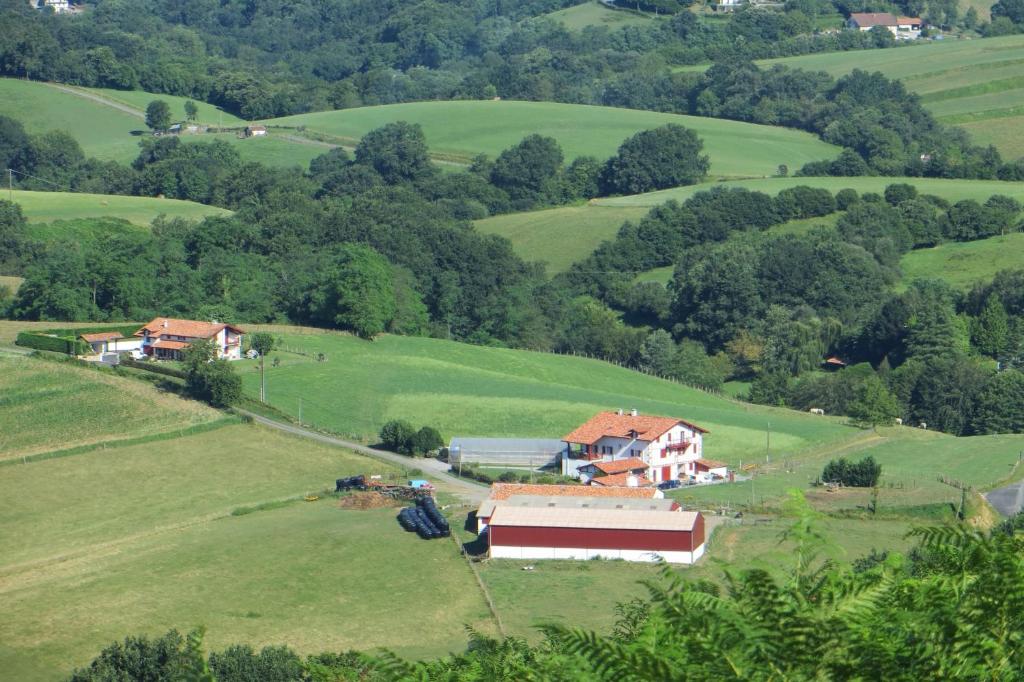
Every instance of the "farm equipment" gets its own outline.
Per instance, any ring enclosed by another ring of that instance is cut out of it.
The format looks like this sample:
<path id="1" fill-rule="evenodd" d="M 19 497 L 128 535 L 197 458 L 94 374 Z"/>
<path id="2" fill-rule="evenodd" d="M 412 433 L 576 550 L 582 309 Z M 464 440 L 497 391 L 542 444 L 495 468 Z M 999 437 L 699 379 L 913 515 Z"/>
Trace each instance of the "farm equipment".
<path id="1" fill-rule="evenodd" d="M 358 490 L 363 491 L 367 490 L 366 476 L 362 475 L 358 475 L 345 478 L 336 479 L 336 487 L 335 492 L 354 490 Z"/>
<path id="2" fill-rule="evenodd" d="M 403 508 L 399 513 L 398 520 L 404 529 L 410 532 L 415 532 L 423 539 L 433 539 L 443 537 L 447 537 L 451 534 L 449 522 L 439 511 L 433 498 L 428 496 L 421 496 L 416 499 L 416 506 Z"/>
<path id="3" fill-rule="evenodd" d="M 371 491 L 398 500 L 415 501 L 420 497 L 432 495 L 434 488 L 427 480 L 411 480 L 407 484 L 385 482 L 378 476 L 355 475 L 350 477 L 337 479 L 335 492 L 356 491 Z"/>

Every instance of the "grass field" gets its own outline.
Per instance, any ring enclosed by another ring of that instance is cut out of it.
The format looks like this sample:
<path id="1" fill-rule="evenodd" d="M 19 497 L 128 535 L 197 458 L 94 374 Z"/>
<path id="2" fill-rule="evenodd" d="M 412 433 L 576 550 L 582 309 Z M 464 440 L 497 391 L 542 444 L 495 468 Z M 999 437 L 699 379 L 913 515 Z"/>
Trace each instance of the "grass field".
<path id="1" fill-rule="evenodd" d="M 445 439 L 455 436 L 504 436 L 559 437 L 600 410 L 634 407 L 645 413 L 680 416 L 712 430 L 707 442 L 708 457 L 734 460 L 764 447 L 766 423 L 771 422 L 773 447 L 789 452 L 858 433 L 835 420 L 739 403 L 594 360 L 522 351 L 482 347 L 434 339 L 385 336 L 369 343 L 341 333 L 312 334 L 282 334 L 284 347 L 327 356 L 327 362 L 317 362 L 311 357 L 282 351 L 280 367 L 266 369 L 269 400 L 273 406 L 296 416 L 302 399 L 303 421 L 340 433 L 373 441 L 382 423 L 398 418 L 438 428 Z M 240 366 L 246 393 L 255 394 L 259 380 L 255 362 L 243 361 Z"/>
<path id="2" fill-rule="evenodd" d="M 199 219 L 208 215 L 230 215 L 229 210 L 182 200 L 96 194 L 15 190 L 11 196 L 5 191 L 0 196 L 6 201 L 10 196 L 20 205 L 25 216 L 29 222 L 48 222 L 64 220 L 109 217 L 123 219 L 135 224 L 148 226 L 155 218 L 161 215 L 191 219 Z"/>
<path id="3" fill-rule="evenodd" d="M 140 139 L 149 132 L 144 123 L 143 113 L 149 102 L 155 99 L 165 100 L 171 107 L 173 120 L 184 120 L 184 98 L 138 91 L 123 91 L 108 89 L 72 88 L 98 99 L 89 99 L 42 83 L 12 79 L 0 79 L 0 113 L 21 121 L 29 133 L 37 133 L 58 129 L 67 131 L 78 141 L 86 155 L 100 159 L 129 163 L 138 156 Z M 320 145 L 290 141 L 272 132 L 266 138 L 240 139 L 235 133 L 184 135 L 179 138 L 185 143 L 208 142 L 218 138 L 237 148 L 243 160 L 260 162 L 277 167 L 308 166 L 309 161 L 328 150 Z M 205 102 L 196 102 L 199 112 L 197 122 L 206 125 L 219 125 L 222 117 L 224 126 L 244 126 L 246 122 Z M 134 109 L 134 114 L 118 109 L 117 105 Z"/>
<path id="4" fill-rule="evenodd" d="M 549 275 L 561 272 L 588 255 L 604 240 L 612 239 L 625 221 L 639 221 L 649 210 L 643 207 L 607 207 L 588 204 L 546 210 L 502 215 L 475 221 L 476 229 L 484 233 L 499 235 L 510 240 L 516 253 L 526 260 L 546 262 Z"/>
<path id="5" fill-rule="evenodd" d="M 613 29 L 625 26 L 646 26 L 658 20 L 655 16 L 632 11 L 611 9 L 597 0 L 588 0 L 580 4 L 543 15 L 546 18 L 561 22 L 570 30 L 579 30 L 592 26 L 596 27 L 603 26 Z"/>
<path id="6" fill-rule="evenodd" d="M 86 155 L 100 159 L 128 162 L 138 155 L 139 133 L 146 130 L 143 119 L 101 104 L 61 91 L 42 83 L 5 78 L 0 80 L 0 113 L 20 121 L 29 133 L 40 133 L 56 129 L 68 131 L 79 143 Z"/>
<path id="7" fill-rule="evenodd" d="M 869 71 L 880 71 L 887 76 L 902 80 L 907 88 L 922 95 L 924 104 L 942 121 L 962 126 L 976 136 L 976 142 L 995 145 L 1008 159 L 1024 155 L 1024 77 L 1021 70 L 1024 59 L 1024 36 L 1015 35 L 985 39 L 932 41 L 894 49 L 860 51 L 854 54 L 840 52 L 767 60 L 763 64 L 780 63 L 799 68 L 825 71 L 835 76 L 846 74 L 856 68 Z M 989 120 L 999 121 L 1011 116 L 1013 121 L 1006 121 L 1000 134 L 986 134 L 985 126 L 976 123 Z M 992 3 L 980 0 L 974 5 L 984 17 Z"/>
<path id="8" fill-rule="evenodd" d="M 83 219 L 62 220 L 46 223 L 33 222 L 28 225 L 27 232 L 29 237 L 36 240 L 45 241 L 60 239 L 79 242 L 92 241 L 101 236 L 108 235 L 145 235 L 148 231 L 143 227 L 120 218 L 87 218 Z"/>
<path id="9" fill-rule="evenodd" d="M 33 359 L 0 355 L 0 460 L 104 441 L 113 438 L 128 438 L 149 435 L 208 422 L 220 417 L 221 413 L 194 402 L 181 399 L 169 394 L 155 394 L 148 386 L 89 369 Z"/>
<path id="10" fill-rule="evenodd" d="M 639 131 L 671 123 L 677 123 L 694 129 L 704 141 L 704 149 L 710 156 L 713 175 L 734 177 L 767 176 L 775 172 L 780 163 L 796 169 L 808 161 L 834 157 L 839 149 L 801 131 L 722 120 L 625 109 L 540 102 L 498 101 L 454 101 L 413 103 L 304 114 L 270 120 L 268 125 L 303 126 L 341 141 L 352 141 L 389 122 L 404 121 L 421 124 L 432 151 L 450 156 L 455 160 L 468 160 L 479 152 L 494 156 L 533 133 L 554 137 L 562 146 L 567 162 L 584 154 L 602 159 L 610 157 L 624 140 Z"/>
<path id="11" fill-rule="evenodd" d="M 98 95 L 113 102 L 134 108 L 143 113 L 150 102 L 157 99 L 162 100 L 170 106 L 172 122 L 183 122 L 185 118 L 185 104 L 190 98 L 164 94 L 158 94 L 141 91 L 129 91 L 104 88 L 79 88 L 84 92 Z M 221 127 L 246 126 L 246 121 L 214 105 L 197 100 L 193 100 L 197 107 L 197 117 L 195 122 L 200 125 L 207 125 Z"/>
<path id="12" fill-rule="evenodd" d="M 916 278 L 940 277 L 959 289 L 968 289 L 977 281 L 989 281 L 999 270 L 1024 267 L 1024 233 L 1015 233 L 971 242 L 951 242 L 931 248 L 911 251 L 901 258 L 900 265 L 903 275 L 903 281 L 908 282 Z"/>
<path id="13" fill-rule="evenodd" d="M 729 181 L 717 184 L 723 187 L 740 187 L 773 195 L 784 189 L 800 185 L 825 188 L 835 193 L 844 188 L 852 188 L 861 193 L 868 192 L 882 193 L 887 185 L 895 183 L 907 183 L 915 186 L 921 194 L 934 194 L 953 202 L 965 199 L 973 199 L 983 202 L 995 193 L 1013 197 L 1019 201 L 1024 200 L 1024 183 L 981 180 L 953 180 L 929 178 L 871 177 L 787 177 Z M 708 184 L 683 187 L 636 195 L 591 200 L 595 204 L 601 206 L 627 207 L 638 206 L 657 206 L 671 199 L 683 201 L 697 192 L 709 189 Z"/>

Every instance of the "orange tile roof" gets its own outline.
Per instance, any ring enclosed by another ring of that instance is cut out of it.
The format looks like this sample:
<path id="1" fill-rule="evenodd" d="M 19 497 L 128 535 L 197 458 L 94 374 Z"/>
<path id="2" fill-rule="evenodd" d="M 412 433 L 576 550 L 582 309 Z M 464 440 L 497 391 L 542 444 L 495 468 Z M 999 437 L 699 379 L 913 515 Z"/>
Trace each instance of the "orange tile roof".
<path id="1" fill-rule="evenodd" d="M 695 462 L 710 469 L 727 467 L 727 463 L 715 460 L 704 459 L 702 458 L 695 461 Z"/>
<path id="2" fill-rule="evenodd" d="M 642 415 L 632 416 L 628 412 L 621 415 L 615 412 L 601 412 L 561 439 L 569 443 L 592 444 L 604 437 L 630 438 L 630 431 L 636 431 L 638 440 L 653 441 L 677 425 L 682 424 L 701 433 L 708 433 L 707 430 L 678 418 Z"/>
<path id="3" fill-rule="evenodd" d="M 135 333 L 136 336 L 143 336 L 146 330 L 153 336 L 169 335 L 186 337 L 207 339 L 216 336 L 221 330 L 226 328 L 237 333 L 244 333 L 241 329 L 230 324 L 197 321 L 168 318 L 156 318 Z"/>
<path id="4" fill-rule="evenodd" d="M 503 500 L 515 495 L 571 496 L 600 497 L 610 496 L 617 497 L 655 498 L 659 492 L 655 489 L 645 489 L 633 487 L 622 487 L 606 486 L 599 488 L 581 485 L 555 485 L 533 484 L 495 483 L 491 487 L 490 499 Z"/>
<path id="5" fill-rule="evenodd" d="M 161 339 L 152 344 L 152 347 L 161 349 L 176 350 L 181 350 L 190 346 L 190 344 L 185 342 L 166 340 Z"/>
<path id="6" fill-rule="evenodd" d="M 623 459 L 608 461 L 598 461 L 593 464 L 598 470 L 606 474 L 615 474 L 632 471 L 638 469 L 647 469 L 648 465 L 642 460 L 638 458 Z"/>
<path id="7" fill-rule="evenodd" d="M 95 342 L 112 340 L 124 338 L 122 334 L 118 332 L 102 332 L 98 333 L 83 334 L 79 337 L 87 342 L 91 343 Z"/>
<path id="8" fill-rule="evenodd" d="M 627 472 L 615 474 L 591 479 L 590 486 L 610 487 L 626 487 L 630 489 L 647 488 L 653 487 L 653 482 L 643 476 L 635 476 Z M 629 486 L 628 484 L 631 477 L 637 480 L 637 486 Z"/>

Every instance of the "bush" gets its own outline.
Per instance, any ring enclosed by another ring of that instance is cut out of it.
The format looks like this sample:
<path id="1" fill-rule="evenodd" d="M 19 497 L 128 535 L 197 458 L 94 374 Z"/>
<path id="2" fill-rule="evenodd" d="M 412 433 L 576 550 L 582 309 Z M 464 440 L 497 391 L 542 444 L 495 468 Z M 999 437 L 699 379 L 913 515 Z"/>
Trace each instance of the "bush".
<path id="1" fill-rule="evenodd" d="M 403 420 L 393 420 L 388 422 L 381 428 L 380 435 L 381 442 L 387 449 L 404 454 L 408 454 L 408 447 L 412 438 L 416 433 L 412 425 Z"/>
<path id="2" fill-rule="evenodd" d="M 848 462 L 845 458 L 830 461 L 825 467 L 821 479 L 826 482 L 838 482 L 845 486 L 852 487 L 875 487 L 880 477 L 882 467 L 870 455 L 856 463 Z"/>
<path id="3" fill-rule="evenodd" d="M 91 347 L 83 341 L 72 338 L 52 336 L 30 332 L 19 332 L 16 338 L 16 345 L 34 349 L 67 354 L 68 355 L 86 355 L 91 353 Z"/>
<path id="4" fill-rule="evenodd" d="M 839 191 L 836 195 L 835 199 L 838 210 L 844 211 L 854 204 L 859 202 L 860 198 L 856 190 L 850 188 L 846 188 Z"/>
<path id="5" fill-rule="evenodd" d="M 241 400 L 242 392 L 241 378 L 234 371 L 227 360 L 219 359 L 196 368 L 188 373 L 186 379 L 187 391 L 191 397 L 204 401 L 215 407 L 224 408 L 236 403 Z"/>
<path id="6" fill-rule="evenodd" d="M 444 446 L 444 442 L 439 432 L 434 427 L 424 426 L 414 434 L 411 440 L 411 447 L 413 454 L 424 454 L 438 450 Z"/>

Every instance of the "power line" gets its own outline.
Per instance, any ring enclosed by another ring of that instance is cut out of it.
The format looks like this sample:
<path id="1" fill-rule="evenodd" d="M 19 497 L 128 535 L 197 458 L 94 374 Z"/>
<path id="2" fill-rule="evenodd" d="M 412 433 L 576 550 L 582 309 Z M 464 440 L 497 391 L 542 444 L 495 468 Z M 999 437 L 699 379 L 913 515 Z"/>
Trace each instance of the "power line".
<path id="1" fill-rule="evenodd" d="M 17 174 L 20 176 L 37 180 L 62 190 L 69 191 L 73 191 L 70 185 L 61 184 L 27 173 L 14 169 L 8 168 L 9 178 L 9 185 L 13 185 L 13 174 Z"/>

